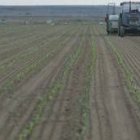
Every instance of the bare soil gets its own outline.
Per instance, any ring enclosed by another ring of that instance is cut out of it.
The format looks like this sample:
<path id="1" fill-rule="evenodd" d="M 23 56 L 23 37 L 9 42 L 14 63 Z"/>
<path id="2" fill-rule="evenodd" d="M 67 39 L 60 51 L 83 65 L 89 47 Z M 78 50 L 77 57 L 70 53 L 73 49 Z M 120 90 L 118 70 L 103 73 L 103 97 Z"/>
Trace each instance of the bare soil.
<path id="1" fill-rule="evenodd" d="M 107 36 L 104 29 L 101 25 L 79 25 L 58 25 L 53 27 L 46 25 L 28 25 L 20 27 L 21 25 L 13 27 L 15 30 L 12 37 L 11 34 L 12 30 L 9 26 L 0 40 L 0 123 L 0 140 L 140 140 L 140 104 L 133 98 L 132 94 L 127 85 L 122 66 L 118 62 L 111 45 L 111 42 L 121 55 L 126 65 L 133 75 L 135 84 L 140 89 L 140 37 L 128 36 L 124 38 L 121 38 L 115 35 L 111 36 Z M 87 90 L 87 82 L 90 84 L 89 91 L 87 94 L 88 99 L 83 100 L 82 105 L 80 101 Z M 91 65 L 94 66 L 89 78 L 87 77 L 88 73 L 87 73 Z M 33 71 L 26 71 L 32 64 L 35 64 Z M 94 65 L 91 55 L 96 55 L 96 64 Z M 16 80 L 21 74 L 24 75 L 20 80 Z M 83 113 L 83 105 L 88 105 Z M 92 52 L 94 47 L 97 52 Z M 43 104 L 39 102 L 43 100 Z M 33 116 L 39 116 L 37 118 Z"/>

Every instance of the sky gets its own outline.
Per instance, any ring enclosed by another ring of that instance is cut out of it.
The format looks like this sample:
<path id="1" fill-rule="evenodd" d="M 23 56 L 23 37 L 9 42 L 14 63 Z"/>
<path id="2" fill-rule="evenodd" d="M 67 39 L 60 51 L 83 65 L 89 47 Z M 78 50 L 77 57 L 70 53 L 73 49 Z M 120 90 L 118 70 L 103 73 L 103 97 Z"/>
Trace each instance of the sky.
<path id="1" fill-rule="evenodd" d="M 118 4 L 124 0 L 0 0 L 0 5 L 102 5 L 107 4 L 111 2 L 111 3 L 116 1 L 116 4 Z"/>

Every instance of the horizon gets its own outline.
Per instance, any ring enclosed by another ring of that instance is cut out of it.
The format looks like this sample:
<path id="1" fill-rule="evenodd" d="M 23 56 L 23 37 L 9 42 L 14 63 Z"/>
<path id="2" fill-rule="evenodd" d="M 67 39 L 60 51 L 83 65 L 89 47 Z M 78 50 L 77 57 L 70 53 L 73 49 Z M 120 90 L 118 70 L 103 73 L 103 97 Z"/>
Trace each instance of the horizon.
<path id="1" fill-rule="evenodd" d="M 40 5 L 42 4 L 38 5 L 32 4 L 33 5 L 28 4 L 30 5 L 24 4 L 26 5 L 12 5 L 8 4 L 10 5 L 6 4 L 8 5 L 0 5 L 0 7 L 5 6 L 14 6 L 18 7 L 27 6 L 86 6 L 84 7 L 89 6 L 107 6 L 109 4 L 101 4 L 87 5 L 79 5 L 81 4 L 77 5 L 71 5 L 73 4 L 69 5 L 42 5 L 44 4 Z M 117 3 L 116 6 L 119 6 Z"/>
<path id="2" fill-rule="evenodd" d="M 119 5 L 122 0 L 117 0 L 119 1 L 115 2 L 115 0 L 99 0 L 101 1 L 93 0 L 75 0 L 77 1 L 73 0 L 70 1 L 66 0 L 21 0 L 23 1 L 15 0 L 10 0 L 4 1 L 6 0 L 1 0 L 0 5 L 1 6 L 41 6 L 39 5 L 44 6 L 42 5 L 47 6 L 88 6 L 92 5 L 90 6 L 94 5 L 92 6 L 97 5 L 108 5 L 108 3 L 115 3 L 117 4 L 115 5 Z"/>
<path id="3" fill-rule="evenodd" d="M 70 1 L 66 0 L 21 0 L 23 1 L 15 0 L 10 0 L 4 1 L 6 0 L 1 0 L 0 2 L 0 6 L 93 6 L 108 5 L 110 3 L 115 3 L 118 7 L 122 1 L 123 3 L 123 0 L 122 0 L 118 0 L 117 2 L 114 0 L 99 0 L 101 1 L 93 0 L 75 0 L 77 1 L 73 0 Z M 135 1 L 137 2 L 140 1 L 140 0 L 131 0 L 132 2 Z M 124 0 L 125 1 L 131 1 L 129 0 Z"/>

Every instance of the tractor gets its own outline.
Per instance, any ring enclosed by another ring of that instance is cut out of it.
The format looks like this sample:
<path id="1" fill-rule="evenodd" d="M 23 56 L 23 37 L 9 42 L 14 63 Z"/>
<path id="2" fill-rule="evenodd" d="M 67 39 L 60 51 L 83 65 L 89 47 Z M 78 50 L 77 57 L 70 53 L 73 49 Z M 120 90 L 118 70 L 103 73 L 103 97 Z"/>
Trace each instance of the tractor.
<path id="1" fill-rule="evenodd" d="M 140 33 L 140 2 L 133 2 L 129 1 L 131 2 L 124 2 L 120 4 L 121 6 L 121 12 L 119 16 L 118 33 L 119 36 L 123 37 L 126 35 L 124 34 L 131 33 Z"/>

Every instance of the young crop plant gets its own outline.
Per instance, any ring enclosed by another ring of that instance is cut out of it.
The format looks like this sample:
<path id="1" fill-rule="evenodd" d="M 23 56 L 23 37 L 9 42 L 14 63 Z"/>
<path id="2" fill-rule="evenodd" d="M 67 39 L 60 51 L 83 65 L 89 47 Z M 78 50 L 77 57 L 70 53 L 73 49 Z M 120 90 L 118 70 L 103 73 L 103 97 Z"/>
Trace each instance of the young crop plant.
<path id="1" fill-rule="evenodd" d="M 58 44 L 57 42 L 58 46 L 59 47 L 53 46 L 54 47 L 49 47 L 48 54 L 44 55 L 29 65 L 30 64 L 25 65 L 25 67 L 24 68 L 19 71 L 21 72 L 16 73 L 13 78 L 8 79 L 3 85 L 0 89 L 0 94 L 10 93 L 10 94 L 12 93 L 13 94 L 18 86 L 20 86 L 21 83 L 28 79 L 33 75 L 40 71 L 44 66 L 45 65 L 49 62 L 49 59 L 56 55 L 59 51 L 61 51 L 64 46 L 65 45 Z M 65 38 L 65 40 L 63 41 L 65 44 L 71 39 L 69 38 Z"/>
<path id="2" fill-rule="evenodd" d="M 51 102 L 64 90 L 65 86 L 65 84 L 69 75 L 71 71 L 71 69 L 77 60 L 81 53 L 81 49 L 82 48 L 79 47 L 75 48 L 74 53 L 71 54 L 67 56 L 66 55 L 65 62 L 62 73 L 60 73 L 56 80 L 53 84 L 49 89 L 48 91 L 44 91 L 44 95 L 43 97 L 39 99 L 38 104 L 37 104 L 32 117 L 26 125 L 21 131 L 19 135 L 19 140 L 25 140 L 30 137 L 34 129 L 38 124 L 39 123 L 44 112 L 44 110 L 50 102 Z"/>
<path id="3" fill-rule="evenodd" d="M 80 137 L 77 139 L 82 140 L 84 140 L 87 133 L 88 133 L 90 121 L 90 98 L 89 100 L 90 96 L 90 89 L 93 76 L 95 74 L 96 60 L 96 45 L 94 41 L 93 42 L 94 38 L 90 38 L 92 39 L 88 41 L 90 42 L 91 40 L 91 49 L 90 47 L 91 51 L 91 55 L 89 57 L 89 62 L 86 67 L 86 78 L 84 90 L 82 95 L 79 100 L 81 113 L 82 113 L 82 130 L 78 137 Z"/>
<path id="4" fill-rule="evenodd" d="M 34 128 L 40 121 L 44 111 L 44 109 L 49 102 L 53 100 L 62 89 L 63 88 L 63 84 L 62 84 L 57 81 L 56 83 L 55 81 L 55 83 L 48 92 L 50 93 L 46 95 L 48 96 L 46 96 L 44 97 L 39 99 L 36 109 L 33 116 L 31 120 L 22 131 L 19 136 L 19 140 L 26 140 L 31 134 Z"/>
<path id="5" fill-rule="evenodd" d="M 113 51 L 116 56 L 118 64 L 121 65 L 121 66 L 123 70 L 124 75 L 126 80 L 126 82 L 128 89 L 136 101 L 140 103 L 140 90 L 136 84 L 135 81 L 133 74 L 129 69 L 127 65 L 125 64 L 123 56 L 121 54 L 117 49 L 108 38 L 107 40 Z"/>

